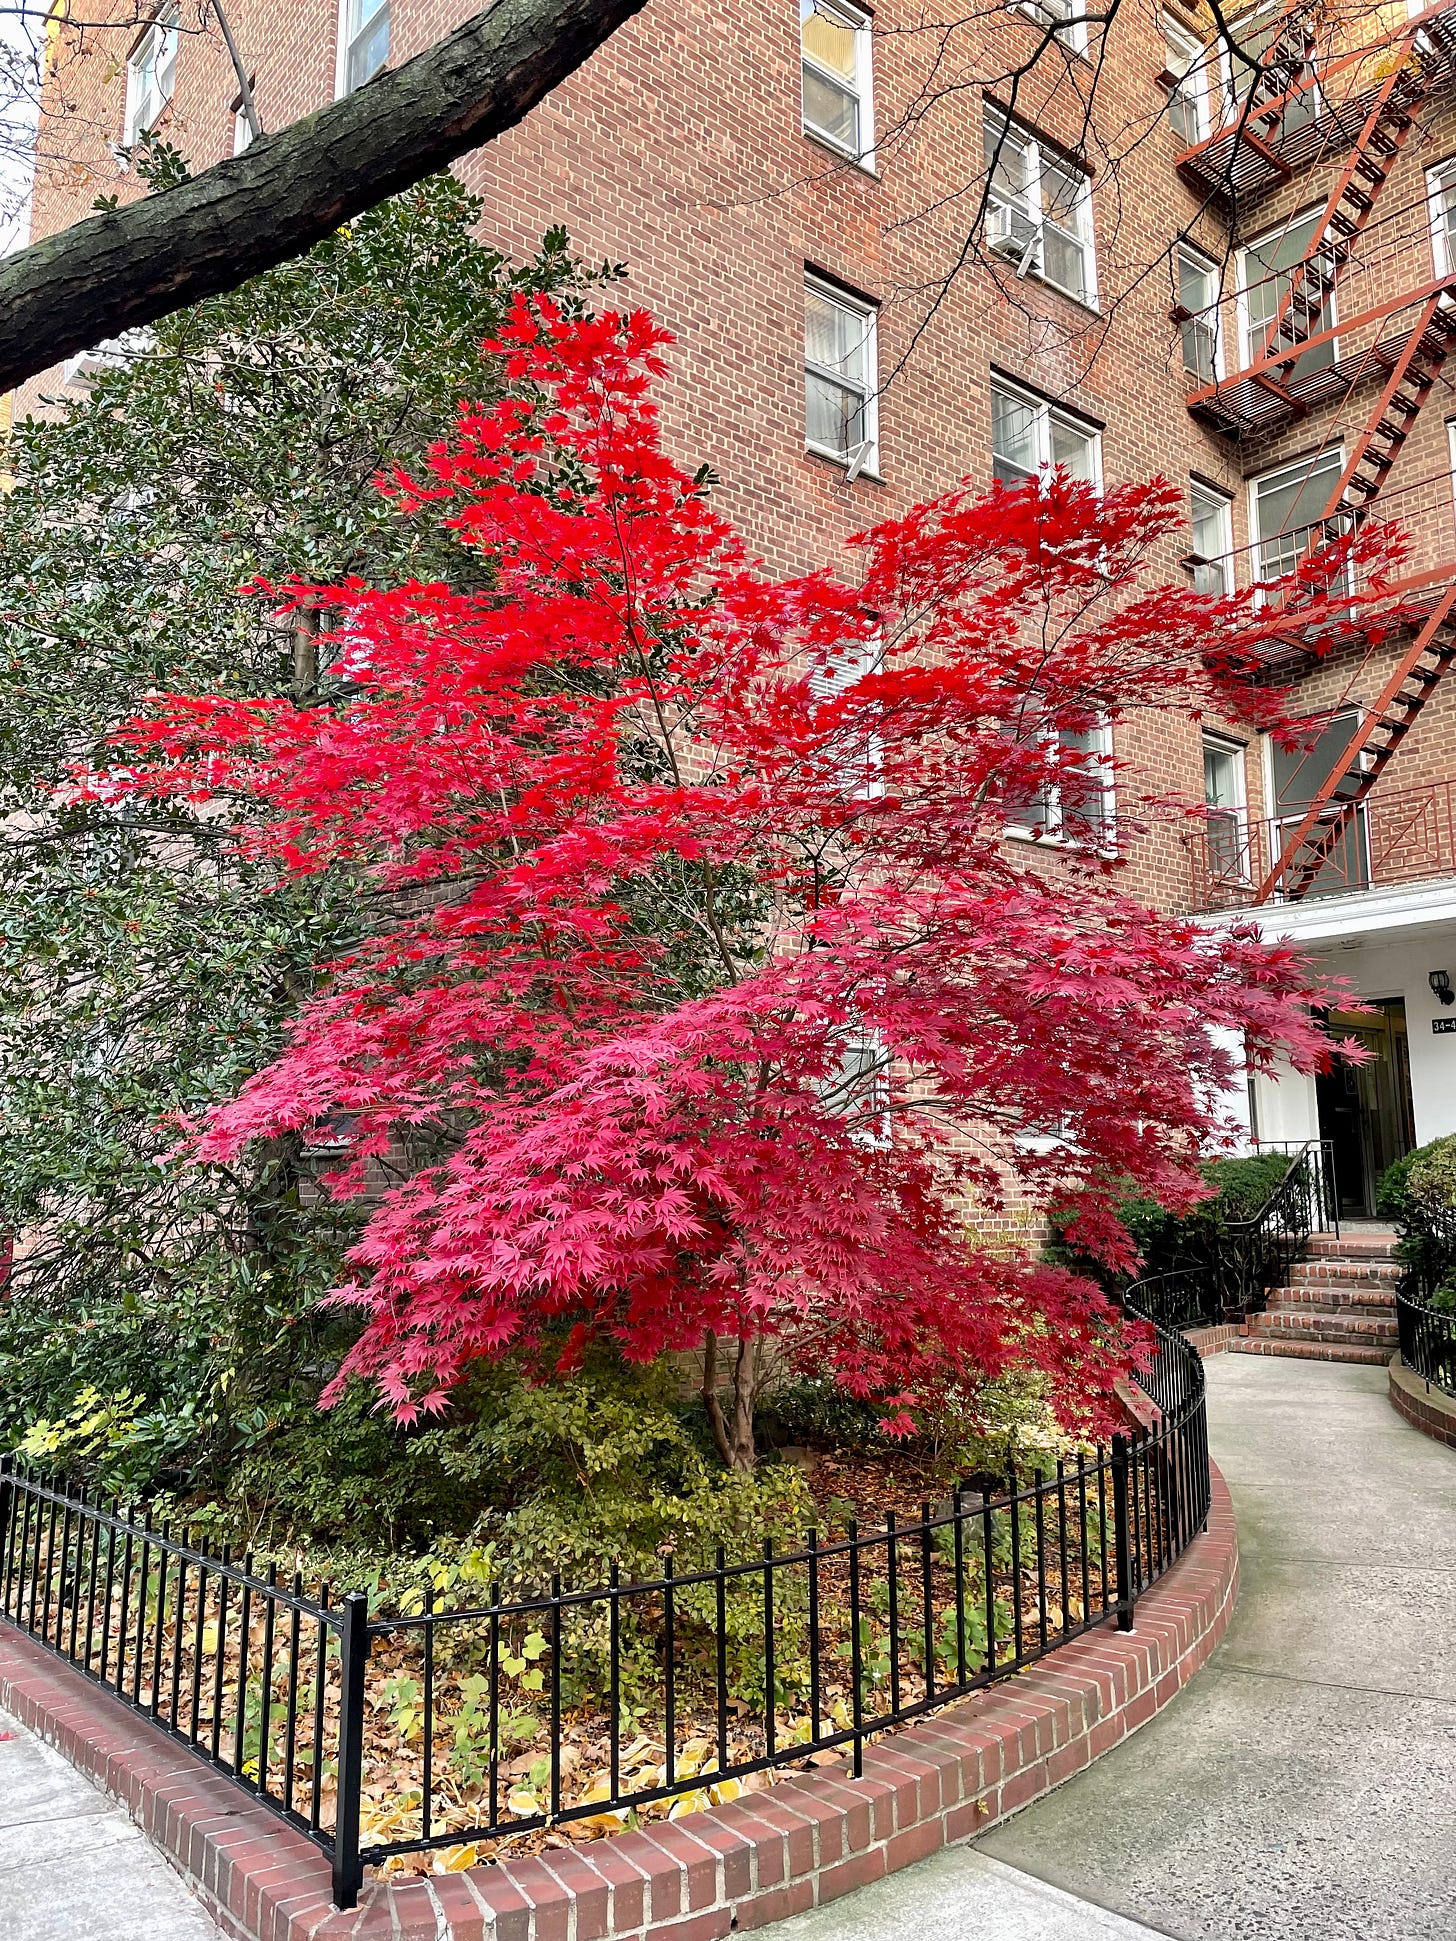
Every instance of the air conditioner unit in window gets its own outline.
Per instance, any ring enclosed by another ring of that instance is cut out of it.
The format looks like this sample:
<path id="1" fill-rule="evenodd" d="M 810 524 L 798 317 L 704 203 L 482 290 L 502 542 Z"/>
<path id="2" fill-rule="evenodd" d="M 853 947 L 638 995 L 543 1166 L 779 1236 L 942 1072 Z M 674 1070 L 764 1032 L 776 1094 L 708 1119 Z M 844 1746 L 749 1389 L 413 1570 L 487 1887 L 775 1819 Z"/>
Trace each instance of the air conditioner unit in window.
<path id="1" fill-rule="evenodd" d="M 125 347 L 119 338 L 104 339 L 100 344 L 75 354 L 65 360 L 62 369 L 62 381 L 67 385 L 86 384 L 104 369 L 125 361 Z"/>
<path id="2" fill-rule="evenodd" d="M 1029 215 L 1012 205 L 993 203 L 988 207 L 986 221 L 986 242 L 990 250 L 1015 262 L 1020 275 L 1024 275 L 1034 266 L 1040 239 L 1040 227 Z"/>

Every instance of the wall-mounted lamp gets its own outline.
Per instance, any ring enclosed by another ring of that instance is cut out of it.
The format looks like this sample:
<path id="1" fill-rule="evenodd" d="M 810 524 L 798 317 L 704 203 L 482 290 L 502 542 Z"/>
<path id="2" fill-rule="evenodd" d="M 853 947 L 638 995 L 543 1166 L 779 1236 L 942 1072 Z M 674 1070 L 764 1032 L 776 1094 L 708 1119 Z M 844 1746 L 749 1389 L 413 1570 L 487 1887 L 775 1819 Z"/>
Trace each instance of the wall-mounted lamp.
<path id="1" fill-rule="evenodd" d="M 1428 980 L 1430 988 L 1442 1006 L 1447 1006 L 1456 1003 L 1456 990 L 1453 990 L 1450 975 L 1446 970 L 1436 970 L 1429 973 Z"/>

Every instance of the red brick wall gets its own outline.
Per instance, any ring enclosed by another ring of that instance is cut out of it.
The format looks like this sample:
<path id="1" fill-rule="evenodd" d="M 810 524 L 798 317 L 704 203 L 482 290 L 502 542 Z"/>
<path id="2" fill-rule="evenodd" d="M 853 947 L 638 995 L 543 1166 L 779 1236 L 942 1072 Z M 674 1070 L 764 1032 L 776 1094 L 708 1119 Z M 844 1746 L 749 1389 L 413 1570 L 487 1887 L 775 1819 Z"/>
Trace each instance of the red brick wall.
<path id="1" fill-rule="evenodd" d="M 687 462 L 711 464 L 720 476 L 719 500 L 774 570 L 792 571 L 834 560 L 847 534 L 969 476 L 988 479 L 992 365 L 1101 422 L 1106 479 L 1196 472 L 1235 491 L 1235 545 L 1248 538 L 1243 476 L 1322 443 L 1363 418 L 1371 388 L 1268 439 L 1240 444 L 1204 429 L 1187 412 L 1166 255 L 1179 229 L 1192 227 L 1216 257 L 1229 245 L 1228 232 L 1172 167 L 1177 142 L 1160 115 L 1163 43 L 1152 3 L 1120 14 L 1115 56 L 1100 75 L 1089 155 L 1113 145 L 1129 151 L 1093 176 L 1099 280 L 1114 302 L 1101 318 L 1041 284 L 973 268 L 952 283 L 927 321 L 927 296 L 953 262 L 975 204 L 963 191 L 981 175 L 982 92 L 973 86 L 940 99 L 913 131 L 885 144 L 878 177 L 839 161 L 800 131 L 796 12 L 790 0 L 656 0 L 519 127 L 464 162 L 460 173 L 485 197 L 485 229 L 514 252 L 529 252 L 547 226 L 563 221 L 584 256 L 628 264 L 627 300 L 651 306 L 679 338 L 663 408 L 670 445 Z M 802 432 L 802 276 L 808 262 L 880 300 L 881 481 L 846 482 L 841 469 L 805 453 Z M 121 132 L 125 53 L 135 33 L 136 0 L 110 0 L 116 26 L 66 38 L 52 92 L 72 110 L 43 146 L 65 158 L 42 168 L 34 207 L 38 235 L 74 219 L 102 186 L 132 192 L 104 143 Z M 276 127 L 333 96 L 338 0 L 233 0 L 231 15 L 267 126 Z M 199 165 L 231 150 L 235 82 L 215 32 L 185 37 L 166 133 Z M 895 129 L 920 91 L 939 45 L 905 0 L 887 0 L 876 17 L 875 86 L 878 129 Z M 1199 735 L 1187 725 L 1143 720 L 1119 733 L 1118 752 L 1136 765 L 1125 787 L 1202 793 Z M 1086 60 L 1045 62 L 1019 96 L 1020 112 L 1054 138 L 1075 146 L 1094 69 Z M 950 61 L 983 72 L 1027 58 L 1039 30 L 1015 8 L 972 23 Z M 1456 771 L 1456 698 L 1440 695 L 1403 751 L 1390 785 Z M 1163 903 L 1187 902 L 1190 862 L 1176 837 L 1164 830 L 1134 846 L 1131 885 Z M 395 59 L 412 53 L 474 10 L 474 0 L 393 0 Z M 1423 167 L 1456 147 L 1456 114 L 1443 109 L 1412 140 L 1382 205 L 1391 208 L 1419 194 Z M 1391 485 L 1445 465 L 1444 391 L 1403 454 Z M 1250 232 L 1325 195 L 1329 170 L 1301 176 L 1247 214 Z M 1430 272 L 1423 230 L 1374 277 L 1416 282 Z M 1359 669 L 1322 667 L 1307 682 L 1312 705 L 1332 698 Z M 1423 558 L 1456 547 L 1443 515 L 1423 522 Z M 1253 814 L 1262 812 L 1263 786 L 1256 750 L 1247 780 Z M 1183 541 L 1169 541 L 1160 565 L 1175 575 Z"/>

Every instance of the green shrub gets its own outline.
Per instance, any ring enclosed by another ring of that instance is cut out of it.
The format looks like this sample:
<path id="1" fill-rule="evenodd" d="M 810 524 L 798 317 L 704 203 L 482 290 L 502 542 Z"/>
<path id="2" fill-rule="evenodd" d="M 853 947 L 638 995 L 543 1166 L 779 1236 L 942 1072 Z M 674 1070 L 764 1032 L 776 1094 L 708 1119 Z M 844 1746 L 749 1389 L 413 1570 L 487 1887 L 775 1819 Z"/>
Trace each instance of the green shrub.
<path id="1" fill-rule="evenodd" d="M 1211 1259 L 1219 1253 L 1228 1228 L 1255 1217 L 1278 1189 L 1291 1163 L 1291 1154 L 1263 1153 L 1250 1156 L 1214 1159 L 1200 1168 L 1213 1193 L 1189 1213 L 1179 1215 L 1146 1198 L 1128 1198 L 1117 1209 L 1144 1260 L 1143 1275 L 1151 1275 Z M 1088 1263 L 1074 1260 L 1070 1263 L 1085 1270 Z"/>
<path id="2" fill-rule="evenodd" d="M 1456 1312 L 1456 1135 L 1448 1135 L 1416 1149 L 1386 1169 L 1377 1186 L 1376 1211 L 1394 1222 L 1400 1236 L 1396 1252 L 1433 1306 Z"/>

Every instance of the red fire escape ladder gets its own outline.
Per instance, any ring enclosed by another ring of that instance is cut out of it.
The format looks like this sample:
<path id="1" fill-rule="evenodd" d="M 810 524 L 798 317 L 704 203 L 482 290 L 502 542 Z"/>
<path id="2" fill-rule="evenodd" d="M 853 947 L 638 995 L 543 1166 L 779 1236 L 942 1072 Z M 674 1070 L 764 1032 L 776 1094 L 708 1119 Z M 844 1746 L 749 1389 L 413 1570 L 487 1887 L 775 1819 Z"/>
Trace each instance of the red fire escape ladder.
<path id="1" fill-rule="evenodd" d="M 1447 587 L 1375 702 L 1363 714 L 1348 746 L 1340 754 L 1252 899 L 1262 904 L 1278 889 L 1287 900 L 1297 900 L 1308 891 L 1456 654 L 1456 587 Z M 1357 527 L 1372 512 L 1387 476 L 1451 352 L 1456 333 L 1456 314 L 1444 307 L 1440 290 L 1428 297 L 1394 361 L 1386 385 L 1361 432 L 1321 517 L 1326 532 L 1337 533 L 1341 521 Z"/>
<path id="2" fill-rule="evenodd" d="M 1282 380 L 1297 361 L 1304 340 L 1323 327 L 1322 316 L 1336 278 L 1347 262 L 1355 241 L 1367 223 L 1411 131 L 1417 109 L 1432 85 L 1435 72 L 1418 39 L 1411 37 L 1402 60 L 1384 77 L 1354 146 L 1325 204 L 1305 257 L 1291 275 L 1290 282 L 1271 321 L 1261 355 L 1268 358 L 1287 346 L 1291 357 L 1277 368 L 1276 383 Z"/>
<path id="3" fill-rule="evenodd" d="M 1342 510 L 1357 527 L 1368 514 L 1451 353 L 1456 330 L 1456 313 L 1446 306 L 1442 290 L 1428 295 L 1392 364 L 1387 382 L 1358 437 L 1323 514 L 1326 523 L 1337 520 Z"/>
<path id="4" fill-rule="evenodd" d="M 1264 903 L 1277 888 L 1288 901 L 1304 897 L 1349 828 L 1361 803 L 1368 795 L 1456 654 L 1456 585 L 1445 588 L 1436 605 L 1375 701 L 1367 708 L 1319 792 L 1283 844 L 1282 852 L 1252 898 L 1255 905 Z"/>

